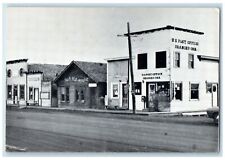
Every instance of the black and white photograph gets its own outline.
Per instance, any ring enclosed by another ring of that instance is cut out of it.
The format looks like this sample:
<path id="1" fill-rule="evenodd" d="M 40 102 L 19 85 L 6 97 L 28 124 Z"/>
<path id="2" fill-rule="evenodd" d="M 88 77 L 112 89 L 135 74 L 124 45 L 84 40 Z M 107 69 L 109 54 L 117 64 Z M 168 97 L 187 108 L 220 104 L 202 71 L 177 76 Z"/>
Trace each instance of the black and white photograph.
<path id="1" fill-rule="evenodd" d="M 22 154 L 31 153 L 113 153 L 118 154 L 144 153 L 148 155 L 155 153 L 197 153 L 218 155 L 221 151 L 220 124 L 220 54 L 220 38 L 221 24 L 220 20 L 221 10 L 219 6 L 180 6 L 128 5 L 118 5 L 34 4 L 5 4 L 3 10 L 3 36 L 4 58 L 2 63 L 5 67 L 3 73 L 5 78 L 4 87 L 5 127 L 5 140 L 4 149 L 7 154 L 18 153 Z"/>

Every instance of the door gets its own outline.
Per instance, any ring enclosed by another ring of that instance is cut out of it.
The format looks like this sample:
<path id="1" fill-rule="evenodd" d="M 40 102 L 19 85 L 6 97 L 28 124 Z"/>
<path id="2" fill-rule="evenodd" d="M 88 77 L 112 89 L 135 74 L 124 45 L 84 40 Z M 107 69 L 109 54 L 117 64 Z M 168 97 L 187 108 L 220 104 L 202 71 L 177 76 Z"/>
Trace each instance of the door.
<path id="1" fill-rule="evenodd" d="M 38 88 L 34 88 L 34 102 L 35 104 L 39 104 L 39 89 Z"/>
<path id="2" fill-rule="evenodd" d="M 122 84 L 122 107 L 124 108 L 128 108 L 128 86 L 129 88 L 128 84 L 124 84 L 126 83 Z"/>
<path id="3" fill-rule="evenodd" d="M 14 85 L 13 92 L 13 104 L 17 104 L 18 102 L 18 86 L 16 85 Z"/>
<path id="4" fill-rule="evenodd" d="M 156 84 L 149 84 L 148 89 L 148 105 L 149 111 L 154 111 L 154 99 L 156 92 Z"/>
<path id="5" fill-rule="evenodd" d="M 212 106 L 215 107 L 213 106 L 218 106 L 218 86 L 215 82 L 213 85 L 212 83 Z"/>

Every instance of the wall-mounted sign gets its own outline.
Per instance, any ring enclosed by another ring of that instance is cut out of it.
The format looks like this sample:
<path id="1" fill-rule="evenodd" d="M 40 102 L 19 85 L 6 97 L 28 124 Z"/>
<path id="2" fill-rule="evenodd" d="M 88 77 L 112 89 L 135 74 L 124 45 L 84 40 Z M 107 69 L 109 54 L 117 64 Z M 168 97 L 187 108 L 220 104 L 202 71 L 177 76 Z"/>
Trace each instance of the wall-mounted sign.
<path id="1" fill-rule="evenodd" d="M 40 97 L 41 95 L 41 99 L 50 99 L 50 93 L 48 92 L 41 92 Z"/>
<path id="2" fill-rule="evenodd" d="M 82 78 L 72 77 L 69 77 L 65 78 L 65 81 L 69 81 L 80 82 L 87 82 L 88 80 L 88 78 Z"/>
<path id="3" fill-rule="evenodd" d="M 148 73 L 142 74 L 144 80 L 145 79 L 161 79 L 161 76 L 164 75 L 160 72 L 161 73 Z"/>
<path id="4" fill-rule="evenodd" d="M 40 81 L 40 78 L 38 77 L 28 77 L 28 81 Z"/>
<path id="5" fill-rule="evenodd" d="M 173 40 L 171 41 L 175 44 L 174 48 L 175 46 L 175 49 L 179 49 L 186 50 L 196 51 L 198 50 L 199 42 L 193 41 L 184 40 L 175 38 L 170 39 Z"/>
<path id="6" fill-rule="evenodd" d="M 97 87 L 97 84 L 95 83 L 89 83 L 88 86 L 91 87 Z"/>

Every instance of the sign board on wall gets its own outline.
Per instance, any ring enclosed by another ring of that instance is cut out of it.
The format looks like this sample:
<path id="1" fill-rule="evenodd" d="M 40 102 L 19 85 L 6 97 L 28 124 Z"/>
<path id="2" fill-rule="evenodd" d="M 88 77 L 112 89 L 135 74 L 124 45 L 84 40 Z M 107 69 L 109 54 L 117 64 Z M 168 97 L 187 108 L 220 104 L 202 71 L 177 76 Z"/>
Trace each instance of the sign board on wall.
<path id="1" fill-rule="evenodd" d="M 161 72 L 159 73 L 146 73 L 142 74 L 144 80 L 151 79 L 161 79 L 162 73 Z"/>
<path id="2" fill-rule="evenodd" d="M 171 40 L 173 44 L 174 42 L 174 48 L 177 49 L 187 50 L 194 51 L 198 51 L 199 42 L 187 40 L 175 38 L 172 38 Z"/>
<path id="3" fill-rule="evenodd" d="M 50 93 L 48 92 L 41 92 L 40 97 L 41 95 L 41 99 L 50 99 Z"/>
<path id="4" fill-rule="evenodd" d="M 97 83 L 89 83 L 88 86 L 91 87 L 97 87 Z"/>

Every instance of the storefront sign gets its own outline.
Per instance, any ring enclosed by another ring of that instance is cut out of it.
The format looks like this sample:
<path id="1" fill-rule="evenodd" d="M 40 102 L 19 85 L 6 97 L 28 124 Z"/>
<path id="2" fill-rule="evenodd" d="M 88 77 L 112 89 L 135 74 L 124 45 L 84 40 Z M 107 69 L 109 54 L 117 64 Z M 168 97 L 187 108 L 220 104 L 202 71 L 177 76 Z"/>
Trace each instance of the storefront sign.
<path id="1" fill-rule="evenodd" d="M 82 78 L 72 77 L 69 77 L 65 78 L 65 81 L 69 81 L 80 82 L 87 82 L 88 80 L 88 78 Z"/>
<path id="2" fill-rule="evenodd" d="M 145 73 L 147 74 L 142 74 L 144 80 L 145 79 L 161 79 L 162 73 Z"/>
<path id="3" fill-rule="evenodd" d="M 97 87 L 97 84 L 95 83 L 89 83 L 88 86 L 91 87 Z"/>
<path id="4" fill-rule="evenodd" d="M 40 81 L 40 78 L 38 77 L 29 77 L 28 80 L 31 81 Z"/>
<path id="5" fill-rule="evenodd" d="M 175 38 L 172 38 L 172 42 L 176 45 L 175 46 L 174 45 L 175 49 L 179 49 L 186 50 L 196 51 L 198 50 L 199 42 L 193 41 L 184 40 Z"/>
<path id="6" fill-rule="evenodd" d="M 50 93 L 48 92 L 41 92 L 40 96 L 41 94 L 41 99 L 50 99 Z"/>

